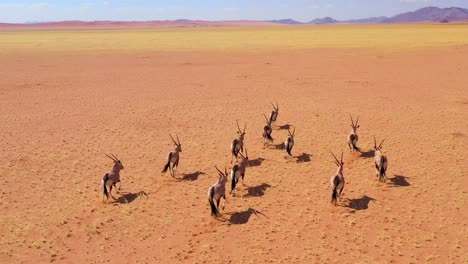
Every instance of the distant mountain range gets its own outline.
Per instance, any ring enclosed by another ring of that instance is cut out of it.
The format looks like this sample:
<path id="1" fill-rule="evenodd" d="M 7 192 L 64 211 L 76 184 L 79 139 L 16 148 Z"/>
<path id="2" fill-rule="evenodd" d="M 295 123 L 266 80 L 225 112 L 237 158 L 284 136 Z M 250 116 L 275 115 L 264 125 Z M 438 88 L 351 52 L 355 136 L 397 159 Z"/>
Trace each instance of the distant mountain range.
<path id="1" fill-rule="evenodd" d="M 289 19 L 263 21 L 249 20 L 210 21 L 181 19 L 175 20 L 134 21 L 68 21 L 46 22 L 10 23 L 0 23 L 0 28 L 45 27 L 98 27 L 102 28 L 129 27 L 199 27 L 238 26 L 253 26 L 276 25 L 293 25 L 316 24 L 367 24 L 390 23 L 406 23 L 429 22 L 440 22 L 444 23 L 451 22 L 460 22 L 464 21 L 468 22 L 468 9 L 453 7 L 447 8 L 429 7 L 425 7 L 412 12 L 403 13 L 390 17 L 375 17 L 360 19 L 345 20 L 339 21 L 330 17 L 318 18 L 305 23 Z"/>
<path id="2" fill-rule="evenodd" d="M 468 9 L 453 7 L 447 8 L 429 7 L 425 7 L 412 12 L 403 13 L 390 17 L 380 16 L 382 17 L 375 17 L 360 19 L 344 20 L 342 21 L 336 20 L 330 17 L 318 18 L 305 23 L 299 22 L 291 19 L 273 20 L 267 21 L 273 23 L 294 25 L 295 24 L 333 24 L 337 23 L 346 24 L 365 24 L 388 23 L 405 23 L 428 22 L 453 22 L 468 21 Z"/>
<path id="3" fill-rule="evenodd" d="M 66 21 L 44 22 L 13 23 L 0 23 L 0 28 L 34 28 L 38 27 L 69 28 L 85 28 L 89 27 L 106 28 L 129 28 L 174 27 L 211 27 L 234 26 L 261 26 L 278 24 L 282 24 L 262 21 L 244 20 L 209 21 L 197 20 L 179 19 L 177 20 L 165 20 L 143 21 L 82 21 L 76 20 Z"/>

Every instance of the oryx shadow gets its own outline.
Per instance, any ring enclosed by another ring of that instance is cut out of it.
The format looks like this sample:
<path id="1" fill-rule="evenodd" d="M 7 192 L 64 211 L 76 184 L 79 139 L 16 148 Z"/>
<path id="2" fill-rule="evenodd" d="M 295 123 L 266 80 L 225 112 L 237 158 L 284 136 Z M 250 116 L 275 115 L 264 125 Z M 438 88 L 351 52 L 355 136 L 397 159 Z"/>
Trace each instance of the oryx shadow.
<path id="1" fill-rule="evenodd" d="M 371 201 L 374 202 L 377 200 L 366 195 L 363 196 L 363 197 L 355 199 L 346 199 L 347 204 L 344 205 L 344 207 L 347 207 L 353 209 L 357 211 L 361 210 L 365 210 L 368 209 L 368 206 Z"/>
<path id="2" fill-rule="evenodd" d="M 370 158 L 374 157 L 374 150 L 370 150 L 366 151 L 363 152 L 362 150 L 360 153 L 360 157 L 365 158 Z"/>
<path id="3" fill-rule="evenodd" d="M 289 124 L 283 124 L 285 125 L 281 125 L 276 128 L 279 130 L 287 130 L 291 128 L 291 125 Z"/>
<path id="4" fill-rule="evenodd" d="M 259 157 L 259 158 L 253 160 L 249 160 L 249 166 L 252 167 L 260 166 L 265 159 Z"/>
<path id="5" fill-rule="evenodd" d="M 272 187 L 272 186 L 266 183 L 263 183 L 260 185 L 249 187 L 247 189 L 247 194 L 243 197 L 259 197 L 264 196 L 265 192 L 267 189 Z"/>
<path id="6" fill-rule="evenodd" d="M 296 163 L 300 163 L 309 162 L 311 161 L 311 156 L 313 155 L 306 153 L 302 153 L 302 154 L 296 157 Z"/>
<path id="7" fill-rule="evenodd" d="M 228 220 L 230 224 L 244 224 L 248 223 L 249 220 L 252 215 L 258 216 L 258 214 L 265 216 L 264 214 L 260 212 L 255 209 L 251 208 L 241 212 L 236 212 L 231 214 L 229 219 Z"/>
<path id="8" fill-rule="evenodd" d="M 270 149 L 283 150 L 285 149 L 285 145 L 283 141 L 282 143 L 269 145 L 269 147 Z"/>
<path id="9" fill-rule="evenodd" d="M 198 179 L 200 175 L 206 175 L 205 173 L 200 171 L 195 171 L 197 172 L 187 174 L 183 174 L 181 179 L 180 177 L 179 180 L 184 181 L 194 181 Z"/>
<path id="10" fill-rule="evenodd" d="M 390 180 L 391 183 L 388 184 L 392 186 L 390 187 L 406 187 L 411 185 L 407 180 L 409 177 L 404 176 L 400 175 L 394 175 L 394 177 L 392 178 L 387 179 Z"/>
<path id="11" fill-rule="evenodd" d="M 141 192 L 131 193 L 123 193 L 114 203 L 124 204 L 128 204 L 131 203 L 138 198 L 144 196 L 148 199 L 148 195 L 143 191 L 139 191 Z"/>

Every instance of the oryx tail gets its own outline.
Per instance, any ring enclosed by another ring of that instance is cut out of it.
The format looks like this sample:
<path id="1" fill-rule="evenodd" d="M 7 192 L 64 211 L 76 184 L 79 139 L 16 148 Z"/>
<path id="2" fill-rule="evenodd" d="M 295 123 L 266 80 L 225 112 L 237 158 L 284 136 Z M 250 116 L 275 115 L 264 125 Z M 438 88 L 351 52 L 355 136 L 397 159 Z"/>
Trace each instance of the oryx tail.
<path id="1" fill-rule="evenodd" d="M 171 151 L 168 155 L 168 160 L 162 171 L 162 173 L 166 173 L 170 166 L 170 164 L 172 157 L 172 153 Z"/>
<path id="2" fill-rule="evenodd" d="M 108 193 L 106 185 L 108 180 L 109 180 L 109 175 L 108 173 L 103 177 L 102 182 L 103 193 L 107 198 L 109 197 L 109 193 Z"/>
<path id="3" fill-rule="evenodd" d="M 332 204 L 336 204 L 338 195 L 338 192 L 337 187 L 339 183 L 339 179 L 337 175 L 334 179 L 334 186 L 333 188 L 331 202 Z"/>
<path id="4" fill-rule="evenodd" d="M 231 176 L 231 194 L 236 188 L 237 182 L 236 175 L 239 169 L 239 167 L 237 164 L 233 166 Z"/>
<path id="5" fill-rule="evenodd" d="M 219 214 L 219 212 L 215 205 L 214 200 L 213 202 L 214 193 L 215 195 L 214 190 L 213 186 L 210 190 L 210 194 L 208 200 L 210 204 L 211 211 L 211 215 L 214 216 L 220 215 Z"/>

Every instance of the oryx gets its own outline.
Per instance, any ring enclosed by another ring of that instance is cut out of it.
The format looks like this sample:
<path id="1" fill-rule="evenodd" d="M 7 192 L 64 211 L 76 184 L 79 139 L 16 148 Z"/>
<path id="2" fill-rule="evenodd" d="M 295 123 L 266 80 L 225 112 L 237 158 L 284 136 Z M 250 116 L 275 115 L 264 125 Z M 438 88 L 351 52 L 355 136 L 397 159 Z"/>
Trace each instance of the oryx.
<path id="1" fill-rule="evenodd" d="M 162 171 L 162 173 L 166 173 L 168 169 L 170 169 L 171 175 L 174 177 L 176 173 L 177 167 L 179 163 L 179 153 L 182 152 L 181 144 L 178 135 L 176 134 L 177 141 L 175 141 L 171 134 L 170 136 L 174 144 L 174 150 L 169 153 L 168 155 L 167 162 L 164 167 Z"/>
<path id="2" fill-rule="evenodd" d="M 114 162 L 114 166 L 110 172 L 105 174 L 102 180 L 103 197 L 103 201 L 105 195 L 108 200 L 109 196 L 109 195 L 115 200 L 111 192 L 113 187 L 116 187 L 116 183 L 119 183 L 119 187 L 118 189 L 120 190 L 121 186 L 120 179 L 120 170 L 121 170 L 125 169 L 121 161 L 113 154 L 111 154 L 112 156 L 105 154 L 108 157 Z M 118 191 L 117 191 L 118 194 L 120 192 Z"/>
<path id="3" fill-rule="evenodd" d="M 209 188 L 207 194 L 211 210 L 211 215 L 217 217 L 215 216 L 219 216 L 219 207 L 220 199 L 222 198 L 224 199 L 223 203 L 222 208 L 224 211 L 226 199 L 225 192 L 226 190 L 225 186 L 227 179 L 228 172 L 225 166 L 225 171 L 224 173 L 220 171 L 217 167 L 215 167 L 218 172 L 219 176 L 218 181 Z M 216 206 L 215 204 L 216 201 Z"/>
<path id="4" fill-rule="evenodd" d="M 266 124 L 263 129 L 263 133 L 264 145 L 267 145 L 273 142 L 273 139 L 271 135 L 272 131 L 271 123 L 271 119 L 268 119 L 264 113 L 265 121 L 266 119 Z"/>
<path id="5" fill-rule="evenodd" d="M 382 150 L 381 152 L 383 141 L 384 143 L 385 139 L 381 141 L 381 143 L 377 147 L 375 135 L 374 138 L 374 160 L 376 172 L 376 174 L 381 182 L 385 182 L 386 178 L 386 172 L 388 165 L 388 160 L 386 156 L 382 154 Z"/>
<path id="6" fill-rule="evenodd" d="M 335 164 L 338 166 L 337 171 L 334 176 L 331 177 L 330 181 L 332 188 L 332 194 L 331 203 L 335 205 L 336 207 L 338 204 L 338 200 L 340 200 L 340 196 L 343 190 L 345 183 L 345 181 L 343 173 L 343 164 L 344 166 L 343 157 L 343 151 L 341 155 L 341 160 L 338 160 L 335 155 L 331 152 L 335 160 Z"/>
<path id="7" fill-rule="evenodd" d="M 246 127 L 246 123 L 244 126 L 244 129 L 242 130 L 240 129 L 238 121 L 237 124 L 238 132 L 237 130 L 238 137 L 232 141 L 231 146 L 231 155 L 232 153 L 231 160 L 231 164 L 232 162 L 234 157 L 237 159 L 239 151 L 243 151 L 244 139 Z"/>
<path id="8" fill-rule="evenodd" d="M 288 128 L 288 134 L 289 134 L 285 142 L 285 149 L 287 157 L 291 157 L 292 156 L 291 151 L 294 145 L 295 127 L 294 128 L 292 134 L 291 132 Z"/>
<path id="9" fill-rule="evenodd" d="M 355 124 L 351 115 L 350 115 L 352 131 L 348 134 L 347 138 L 348 142 L 348 145 L 350 149 L 350 151 L 354 151 L 355 150 L 360 151 L 360 150 L 357 146 L 358 136 L 356 131 L 360 126 L 358 125 L 359 117 L 359 115 L 357 118 Z"/>
<path id="10" fill-rule="evenodd" d="M 231 193 L 233 197 L 234 196 L 237 189 L 237 185 L 239 178 L 242 178 L 242 183 L 244 186 L 244 180 L 246 169 L 248 165 L 249 160 L 247 151 L 247 147 L 245 150 L 245 157 L 240 151 L 239 154 L 241 160 L 237 162 L 237 164 L 232 167 L 231 172 L 231 188 L 230 195 Z"/>
<path id="11" fill-rule="evenodd" d="M 276 106 L 272 103 L 270 102 L 273 107 L 273 110 L 270 115 L 271 126 L 273 127 L 276 122 L 279 112 L 279 107 L 277 101 L 276 102 Z"/>

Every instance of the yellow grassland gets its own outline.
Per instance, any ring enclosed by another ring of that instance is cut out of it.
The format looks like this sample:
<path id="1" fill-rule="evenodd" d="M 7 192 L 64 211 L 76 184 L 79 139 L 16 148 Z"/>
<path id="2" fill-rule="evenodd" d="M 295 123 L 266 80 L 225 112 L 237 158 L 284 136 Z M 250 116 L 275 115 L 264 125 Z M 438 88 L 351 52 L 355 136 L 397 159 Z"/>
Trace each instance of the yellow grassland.
<path id="1" fill-rule="evenodd" d="M 387 48 L 400 49 L 424 47 L 431 47 L 468 44 L 468 24 L 407 24 L 403 25 L 335 25 L 313 26 L 221 27 L 175 28 L 123 29 L 70 29 L 16 30 L 0 31 L 0 50 L 3 54 L 14 52 L 38 52 L 45 51 L 66 52 L 70 51 L 79 52 L 90 52 L 119 51 L 123 52 L 156 51 L 254 51 L 281 49 L 336 48 Z"/>

